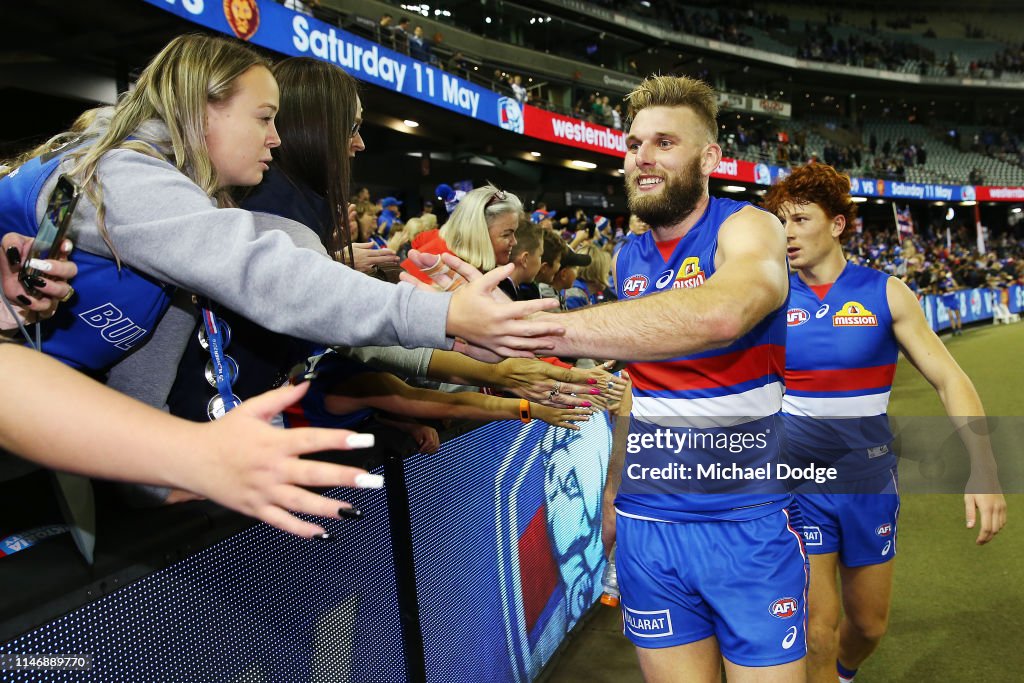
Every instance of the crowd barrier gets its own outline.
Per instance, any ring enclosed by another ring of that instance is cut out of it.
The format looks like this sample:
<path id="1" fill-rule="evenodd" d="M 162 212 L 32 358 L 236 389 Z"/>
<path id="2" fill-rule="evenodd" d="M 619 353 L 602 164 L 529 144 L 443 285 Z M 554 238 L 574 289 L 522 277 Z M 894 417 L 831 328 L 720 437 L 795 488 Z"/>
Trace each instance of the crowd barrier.
<path id="1" fill-rule="evenodd" d="M 604 561 L 600 540 L 600 501 L 612 442 L 608 418 L 599 415 L 576 433 L 541 423 L 493 422 L 446 441 L 436 455 L 390 456 L 372 471 L 386 475 L 384 491 L 338 490 L 327 494 L 350 501 L 365 513 L 364 519 L 327 522 L 335 543 L 299 539 L 262 524 L 249 527 L 119 588 L 107 577 L 105 594 L 0 644 L 0 661 L 7 663 L 16 655 L 83 655 L 89 658 L 88 671 L 0 670 L 0 680 L 9 681 L 289 681 L 385 683 L 403 681 L 515 683 L 534 680 L 567 633 L 598 598 Z M 53 539 L 2 561 L 3 571 L 30 567 L 31 553 L 43 555 L 71 542 Z M 7 587 L 15 588 L 10 573 L 3 575 Z"/>
<path id="2" fill-rule="evenodd" d="M 1013 285 L 1006 290 L 994 290 L 985 288 L 961 290 L 955 293 L 962 319 L 965 324 L 994 319 L 994 303 L 1007 291 L 1006 303 L 1010 313 L 1020 314 L 1024 309 L 1024 286 Z M 932 329 L 937 332 L 950 328 L 951 324 L 948 312 L 942 301 L 942 297 L 937 295 L 924 295 L 920 302 L 928 322 Z"/>

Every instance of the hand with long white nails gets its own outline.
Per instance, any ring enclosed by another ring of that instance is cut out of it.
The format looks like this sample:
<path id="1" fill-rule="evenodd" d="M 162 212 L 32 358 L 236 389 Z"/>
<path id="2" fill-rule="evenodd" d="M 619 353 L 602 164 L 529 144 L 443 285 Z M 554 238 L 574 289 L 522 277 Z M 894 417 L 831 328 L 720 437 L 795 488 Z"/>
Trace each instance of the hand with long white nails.
<path id="1" fill-rule="evenodd" d="M 0 364 L 10 385 L 46 387 L 47 412 L 15 390 L 0 392 L 0 447 L 47 467 L 100 478 L 156 485 L 191 492 L 291 533 L 308 538 L 323 537 L 324 528 L 290 514 L 296 512 L 332 519 L 361 517 L 361 513 L 349 504 L 311 492 L 303 487 L 349 487 L 378 489 L 384 486 L 383 477 L 358 468 L 314 460 L 298 459 L 301 454 L 372 447 L 374 436 L 338 429 L 282 429 L 269 425 L 271 418 L 303 397 L 309 384 L 289 385 L 249 399 L 216 422 L 196 423 L 176 418 L 109 389 L 45 355 L 16 344 L 0 344 Z"/>

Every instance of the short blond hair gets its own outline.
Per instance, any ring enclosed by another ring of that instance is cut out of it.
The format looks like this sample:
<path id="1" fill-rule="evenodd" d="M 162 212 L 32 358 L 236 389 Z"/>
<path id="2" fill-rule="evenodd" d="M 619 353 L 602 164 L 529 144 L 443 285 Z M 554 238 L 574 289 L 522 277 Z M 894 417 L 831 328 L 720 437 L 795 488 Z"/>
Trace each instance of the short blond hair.
<path id="1" fill-rule="evenodd" d="M 628 102 L 627 119 L 630 123 L 639 112 L 646 108 L 659 106 L 670 107 L 688 107 L 695 113 L 707 130 L 710 142 L 717 142 L 718 138 L 717 116 L 719 111 L 717 95 L 713 88 L 705 82 L 683 76 L 651 76 L 646 79 L 625 98 Z"/>

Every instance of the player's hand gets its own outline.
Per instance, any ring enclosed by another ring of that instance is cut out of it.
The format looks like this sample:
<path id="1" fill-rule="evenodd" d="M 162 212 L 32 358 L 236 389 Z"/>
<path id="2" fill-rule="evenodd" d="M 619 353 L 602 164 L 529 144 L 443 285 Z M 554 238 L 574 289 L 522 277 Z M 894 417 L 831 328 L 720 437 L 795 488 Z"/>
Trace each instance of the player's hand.
<path id="1" fill-rule="evenodd" d="M 531 315 L 558 307 L 558 300 L 548 299 L 513 302 L 498 288 L 498 284 L 508 277 L 514 269 L 513 263 L 498 267 L 485 274 L 451 254 L 443 254 L 443 262 L 455 275 L 440 273 L 433 287 L 406 273 L 402 273 L 400 277 L 404 281 L 431 292 L 434 288 L 451 289 L 456 279 L 462 278 L 470 283 L 455 290 L 449 309 L 447 334 L 465 342 L 454 349 L 476 359 L 491 362 L 481 350 L 487 350 L 496 357 L 519 357 L 532 358 L 539 352 L 550 350 L 555 345 L 550 338 L 563 335 L 564 327 L 554 319 L 526 319 Z M 431 265 L 436 259 L 412 250 L 409 257 L 418 265 Z"/>
<path id="2" fill-rule="evenodd" d="M 980 513 L 980 527 L 975 543 L 979 545 L 984 545 L 993 539 L 1006 524 L 1006 502 L 1002 493 L 966 493 L 964 497 L 966 520 L 966 525 L 969 530 L 975 528 L 977 520 L 977 513 Z"/>
<path id="3" fill-rule="evenodd" d="M 564 335 L 564 327 L 556 321 L 526 320 L 534 313 L 558 307 L 558 302 L 552 299 L 512 302 L 506 298 L 503 302 L 495 300 L 493 293 L 499 283 L 508 277 L 514 267 L 511 263 L 494 269 L 468 285 L 460 288 L 453 295 L 449 308 L 447 330 L 449 335 L 463 339 L 476 346 L 485 348 L 499 355 L 507 357 L 533 357 L 535 353 L 553 349 L 553 343 L 547 337 Z"/>

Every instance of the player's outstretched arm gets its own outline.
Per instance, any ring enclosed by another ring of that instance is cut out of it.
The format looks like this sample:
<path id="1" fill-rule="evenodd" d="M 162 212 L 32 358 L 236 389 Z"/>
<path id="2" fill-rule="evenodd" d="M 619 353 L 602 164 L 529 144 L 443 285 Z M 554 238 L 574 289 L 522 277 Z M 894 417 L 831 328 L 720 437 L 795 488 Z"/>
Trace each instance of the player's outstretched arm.
<path id="1" fill-rule="evenodd" d="M 788 289 L 788 274 L 785 257 L 785 236 L 777 218 L 766 212 L 748 206 L 730 217 L 720 229 L 715 274 L 700 287 L 693 289 L 676 289 L 630 301 L 623 301 L 584 308 L 557 316 L 542 314 L 534 318 L 559 321 L 567 331 L 563 337 L 553 338 L 554 354 L 563 357 L 590 357 L 623 360 L 662 360 L 725 346 L 741 336 L 784 302 Z"/>
<path id="2" fill-rule="evenodd" d="M 984 407 L 972 382 L 928 324 L 915 295 L 903 282 L 891 276 L 887 283 L 887 298 L 893 319 L 893 330 L 897 341 L 907 358 L 936 390 L 971 459 L 971 477 L 964 495 L 967 527 L 974 528 L 976 524 L 976 510 L 980 513 L 981 521 L 976 543 L 982 545 L 991 540 L 1006 523 L 1006 504 L 999 485 L 996 465 L 986 425 Z"/>
<path id="3" fill-rule="evenodd" d="M 455 350 L 466 353 L 479 360 L 495 363 L 505 357 L 521 357 L 532 358 L 538 352 L 546 352 L 553 346 L 548 337 L 560 335 L 564 332 L 556 320 L 526 319 L 540 311 L 557 307 L 557 301 L 545 299 L 512 303 L 497 286 L 514 270 L 512 264 L 498 267 L 484 274 L 450 254 L 444 254 L 445 264 L 458 264 L 454 271 L 461 276 L 471 272 L 470 285 L 458 287 L 451 300 L 448 312 L 446 330 L 449 335 L 465 341 L 456 343 Z M 401 273 L 401 279 L 422 289 L 454 289 L 453 277 L 446 277 L 443 281 L 430 285 L 420 281 L 408 273 Z M 409 257 L 416 262 L 423 263 L 426 257 L 413 250 Z"/>
<path id="4" fill-rule="evenodd" d="M 251 399 L 215 423 L 193 423 L 165 414 L 107 388 L 44 355 L 13 344 L 0 344 L 0 363 L 5 381 L 31 392 L 0 391 L 0 446 L 47 467 L 101 478 L 158 485 L 190 491 L 289 532 L 307 537 L 324 532 L 320 526 L 298 519 L 288 511 L 339 519 L 339 508 L 351 506 L 306 490 L 302 486 L 331 487 L 360 485 L 379 488 L 383 482 L 360 469 L 298 458 L 299 454 L 372 446 L 372 437 L 344 430 L 322 429 L 283 430 L 268 425 L 271 417 L 303 396 L 307 386 L 281 388 Z"/>

